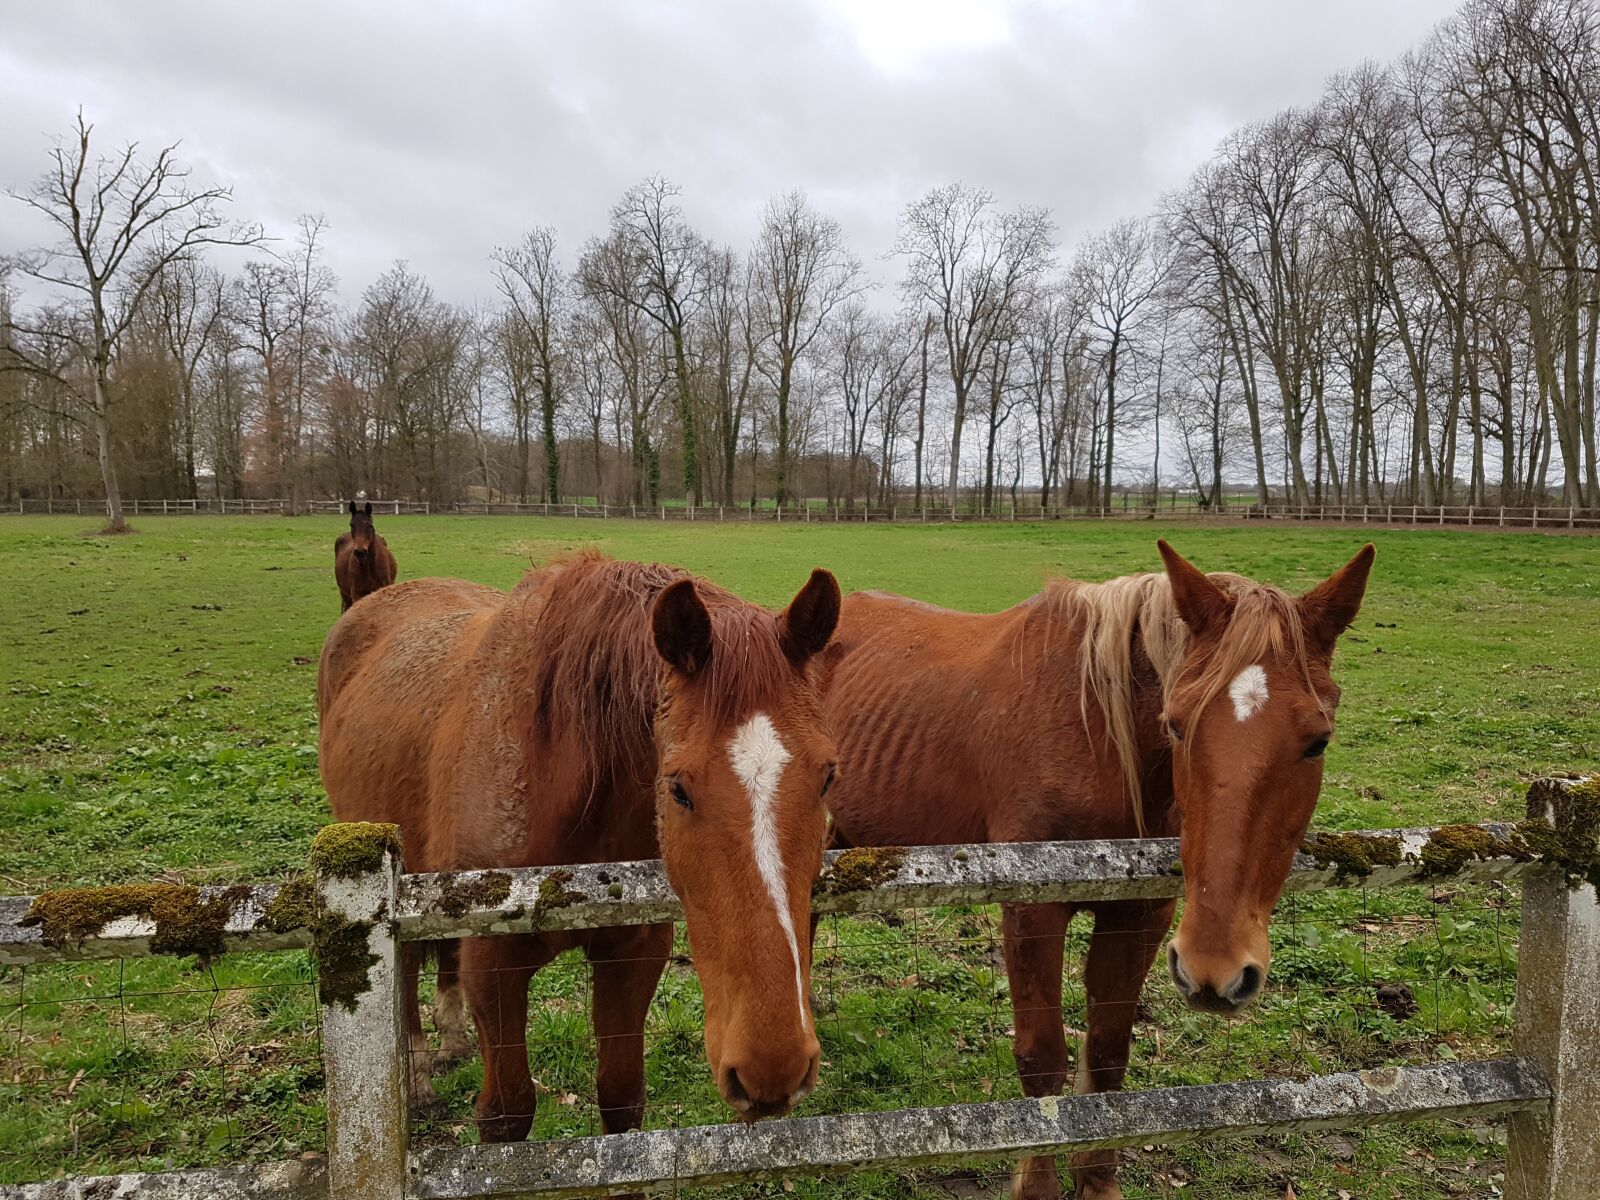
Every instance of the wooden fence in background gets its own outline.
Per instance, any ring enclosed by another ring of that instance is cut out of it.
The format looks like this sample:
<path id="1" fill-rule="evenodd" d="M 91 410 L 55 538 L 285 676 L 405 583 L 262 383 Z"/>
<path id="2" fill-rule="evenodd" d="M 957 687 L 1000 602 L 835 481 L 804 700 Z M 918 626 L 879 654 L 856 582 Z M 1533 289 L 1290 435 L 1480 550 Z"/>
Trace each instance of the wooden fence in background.
<path id="1" fill-rule="evenodd" d="M 393 515 L 483 515 L 761 523 L 765 522 L 904 523 L 1107 520 L 1240 521 L 1314 522 L 1414 527 L 1452 526 L 1556 531 L 1600 531 L 1600 511 L 1566 507 L 1379 504 L 1256 505 L 1241 504 L 1212 508 L 1191 504 L 1152 504 L 1132 496 L 1129 503 L 1107 507 L 1056 507 L 1024 506 L 985 513 L 934 506 L 869 506 L 814 503 L 782 509 L 740 506 L 651 506 L 567 503 L 465 502 L 436 503 L 383 499 L 371 500 L 375 513 Z M 288 515 L 294 506 L 286 499 L 127 500 L 125 515 Z M 0 509 L 0 515 L 102 514 L 103 502 L 94 499 L 26 500 Z M 346 502 L 320 500 L 302 503 L 303 513 L 343 514 Z"/>

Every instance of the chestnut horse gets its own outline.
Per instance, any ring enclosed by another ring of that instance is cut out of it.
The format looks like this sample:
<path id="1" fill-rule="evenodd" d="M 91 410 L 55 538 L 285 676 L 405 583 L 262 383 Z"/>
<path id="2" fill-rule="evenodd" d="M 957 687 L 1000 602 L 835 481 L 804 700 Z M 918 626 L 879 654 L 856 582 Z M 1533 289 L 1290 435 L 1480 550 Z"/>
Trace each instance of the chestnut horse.
<path id="1" fill-rule="evenodd" d="M 339 618 L 325 642 L 318 675 L 320 769 L 338 819 L 395 821 L 402 829 L 406 870 L 415 872 L 661 858 L 684 911 L 705 1001 L 705 1048 L 722 1097 L 748 1119 L 786 1112 L 815 1085 L 820 1051 L 808 1002 L 811 947 L 803 934 L 826 835 L 823 795 L 836 757 L 810 664 L 832 636 L 841 598 L 833 575 L 819 569 L 779 616 L 675 568 L 616 561 L 584 553 L 529 572 L 511 593 L 460 581 L 425 578 L 384 589 Z M 671 923 L 477 938 L 460 942 L 460 978 L 475 1021 L 485 1070 L 476 1108 L 484 1140 L 521 1140 L 531 1130 L 536 1100 L 526 1052 L 528 985 L 534 972 L 564 950 L 580 947 L 591 961 L 598 1104 L 608 1133 L 638 1127 L 644 1103 L 643 1029 L 646 1011 L 672 948 Z M 432 1092 L 415 986 L 421 955 L 413 949 L 406 962 L 414 1099 Z M 441 977 L 441 1004 L 447 1006 L 456 981 Z"/>
<path id="2" fill-rule="evenodd" d="M 372 519 L 372 505 L 368 501 L 360 511 L 353 500 L 349 503 L 350 531 L 339 536 L 335 543 L 335 576 L 342 600 L 342 610 L 348 610 L 358 599 L 393 583 L 397 573 L 396 561 L 383 538 L 377 534 Z"/>
<path id="3" fill-rule="evenodd" d="M 1097 583 L 1062 581 L 1004 613 L 974 616 L 878 593 L 851 594 L 843 605 L 827 702 L 845 766 L 830 801 L 839 846 L 1180 836 L 1186 905 L 1168 956 L 1173 980 L 1192 1005 L 1211 1012 L 1236 1011 L 1261 990 L 1269 965 L 1268 921 L 1315 806 L 1339 693 L 1328 673 L 1334 644 L 1359 609 L 1374 551 L 1370 544 L 1330 578 L 1299 598 L 1237 576 L 1203 574 L 1160 541 L 1166 571 Z M 1076 909 L 1093 912 L 1094 928 L 1084 970 L 1088 1022 L 1075 1080 L 1080 1093 L 1122 1086 L 1139 992 L 1175 911 L 1172 900 L 1005 906 L 1003 929 L 1015 1028 L 1014 1055 L 1027 1096 L 1058 1095 L 1067 1079 L 1068 1055 L 1061 1005 L 1064 935 Z M 1080 1154 L 1074 1163 L 1080 1195 L 1119 1198 L 1114 1150 Z M 1059 1196 L 1054 1159 L 1024 1159 L 1012 1177 L 1013 1197 Z"/>

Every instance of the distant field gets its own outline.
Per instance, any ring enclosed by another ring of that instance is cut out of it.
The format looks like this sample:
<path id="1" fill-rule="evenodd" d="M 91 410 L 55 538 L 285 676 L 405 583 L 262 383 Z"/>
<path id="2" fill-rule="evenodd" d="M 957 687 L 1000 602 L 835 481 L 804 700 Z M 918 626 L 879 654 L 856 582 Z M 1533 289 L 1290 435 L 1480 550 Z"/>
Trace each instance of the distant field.
<path id="1" fill-rule="evenodd" d="M 139 518 L 132 538 L 86 538 L 84 517 L 0 518 L 0 893 L 177 874 L 189 881 L 265 880 L 297 868 L 312 831 L 328 817 L 315 765 L 314 660 L 339 604 L 330 573 L 337 518 Z M 1600 541 L 1578 538 L 1372 529 L 1380 551 L 1367 603 L 1335 669 L 1345 696 L 1317 823 L 1327 828 L 1513 817 L 1529 777 L 1600 763 Z M 306 965 L 296 956 L 238 957 L 202 974 L 170 961 L 0 973 L 0 1182 L 79 1171 L 281 1156 L 320 1143 L 319 1073 Z M 944 526 L 767 526 L 379 516 L 404 577 L 450 574 L 508 587 L 529 564 L 578 545 L 687 565 L 763 604 L 782 605 L 816 564 L 833 568 L 846 588 L 879 587 L 962 608 L 996 610 L 1032 594 L 1050 573 L 1097 579 L 1158 566 L 1154 538 L 1164 535 L 1203 569 L 1230 569 L 1296 589 L 1311 585 L 1360 547 L 1363 529 L 1086 523 Z M 1483 888 L 1438 898 L 1418 893 L 1325 895 L 1280 915 L 1273 985 L 1253 1016 L 1228 1026 L 1182 1012 L 1156 979 L 1134 1053 L 1136 1082 L 1153 1084 L 1482 1052 L 1506 1031 L 1516 898 Z M 816 968 L 824 999 L 825 1083 L 806 1111 L 1015 1095 L 993 910 L 920 913 L 898 929 L 872 920 L 833 924 Z M 1499 1153 L 1490 1131 L 1436 1125 L 1345 1140 L 1310 1135 L 1133 1155 L 1129 1195 L 1279 1196 L 1291 1182 L 1299 1195 L 1489 1195 Z M 535 1074 L 550 1090 L 537 1125 L 541 1136 L 587 1130 L 593 1121 L 581 967 L 560 964 L 537 981 Z M 699 996 L 690 971 L 672 971 L 652 1015 L 651 1121 L 721 1119 L 698 1042 Z M 962 1194 L 943 1172 L 796 1186 L 801 1194 L 897 1196 Z M 442 1081 L 451 1111 L 423 1134 L 466 1137 L 475 1066 Z M 1421 1012 L 1399 1017 L 1375 1009 L 1369 994 L 1375 978 L 1415 980 Z"/>

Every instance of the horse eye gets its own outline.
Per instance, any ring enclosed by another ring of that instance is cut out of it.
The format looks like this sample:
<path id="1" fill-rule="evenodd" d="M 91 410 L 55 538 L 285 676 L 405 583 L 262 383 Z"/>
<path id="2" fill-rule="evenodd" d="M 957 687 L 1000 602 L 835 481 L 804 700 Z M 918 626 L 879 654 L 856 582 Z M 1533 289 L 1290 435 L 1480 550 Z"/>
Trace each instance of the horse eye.
<path id="1" fill-rule="evenodd" d="M 826 769 L 825 776 L 821 791 L 821 795 L 825 797 L 835 781 L 836 771 L 836 764 L 829 764 Z"/>
<path id="2" fill-rule="evenodd" d="M 1181 742 L 1183 739 L 1183 733 L 1178 723 L 1170 718 L 1164 718 L 1167 731 L 1171 739 L 1175 742 Z"/>
<path id="3" fill-rule="evenodd" d="M 1322 758 L 1328 744 L 1329 738 L 1323 737 L 1313 742 L 1307 749 L 1304 756 L 1308 760 L 1316 760 Z"/>
<path id="4" fill-rule="evenodd" d="M 674 801 L 686 810 L 693 811 L 694 805 L 690 796 L 681 781 L 675 779 L 670 782 L 670 788 Z"/>

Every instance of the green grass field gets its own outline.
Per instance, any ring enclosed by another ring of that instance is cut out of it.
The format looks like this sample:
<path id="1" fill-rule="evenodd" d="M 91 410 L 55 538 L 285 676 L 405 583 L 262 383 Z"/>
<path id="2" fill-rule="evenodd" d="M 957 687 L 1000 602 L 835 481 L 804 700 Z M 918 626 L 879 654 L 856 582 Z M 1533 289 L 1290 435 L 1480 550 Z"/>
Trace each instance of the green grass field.
<path id="1" fill-rule="evenodd" d="M 339 604 L 330 573 L 336 518 L 143 518 L 131 538 L 89 538 L 84 518 L 3 518 L 0 534 L 0 892 L 160 877 L 196 882 L 272 879 L 298 868 L 311 834 L 328 817 L 315 766 L 314 661 Z M 1345 694 L 1317 825 L 1346 828 L 1515 817 L 1531 776 L 1600 766 L 1600 543 L 1588 538 L 1372 530 L 1380 551 L 1365 609 L 1335 669 Z M 173 960 L 0 971 L 0 1181 L 285 1156 L 321 1145 L 320 1070 L 309 968 L 299 955 L 230 956 L 204 970 Z M 1292 588 L 1309 586 L 1360 547 L 1363 529 L 1076 523 L 931 526 L 733 525 L 420 517 L 379 519 L 406 577 L 452 574 L 506 587 L 531 563 L 576 546 L 680 563 L 771 606 L 785 603 L 815 564 L 833 568 L 846 588 L 887 588 L 952 606 L 992 611 L 1030 595 L 1050 573 L 1097 579 L 1158 566 L 1154 538 L 1164 535 L 1203 569 L 1231 569 Z M 1135 1044 L 1133 1086 L 1330 1070 L 1492 1052 L 1507 1034 L 1515 949 L 1516 891 L 1322 893 L 1279 912 L 1270 992 L 1246 1019 L 1227 1024 L 1184 1011 L 1163 979 L 1153 977 Z M 823 1085 L 803 1113 L 1017 1095 L 995 910 L 982 908 L 827 923 L 815 968 L 826 1064 Z M 1124 1174 L 1130 1195 L 1395 1196 L 1491 1195 L 1501 1158 L 1496 1129 L 1445 1123 L 1340 1136 L 1308 1135 L 1131 1152 Z M 533 1071 L 544 1087 L 538 1136 L 587 1132 L 595 1126 L 582 964 L 562 960 L 535 980 Z M 672 968 L 652 1010 L 649 1066 L 652 1125 L 724 1119 L 699 1047 L 699 995 L 690 969 Z M 967 1196 L 1003 1175 L 986 1168 L 973 1184 L 941 1171 L 794 1185 L 800 1195 Z M 470 1139 L 471 1064 L 439 1081 L 448 1106 L 418 1136 Z M 1391 1014 L 1373 1000 L 1376 981 L 1409 981 L 1419 1009 Z M 1081 1023 L 1081 991 L 1069 989 L 1068 1026 Z"/>

